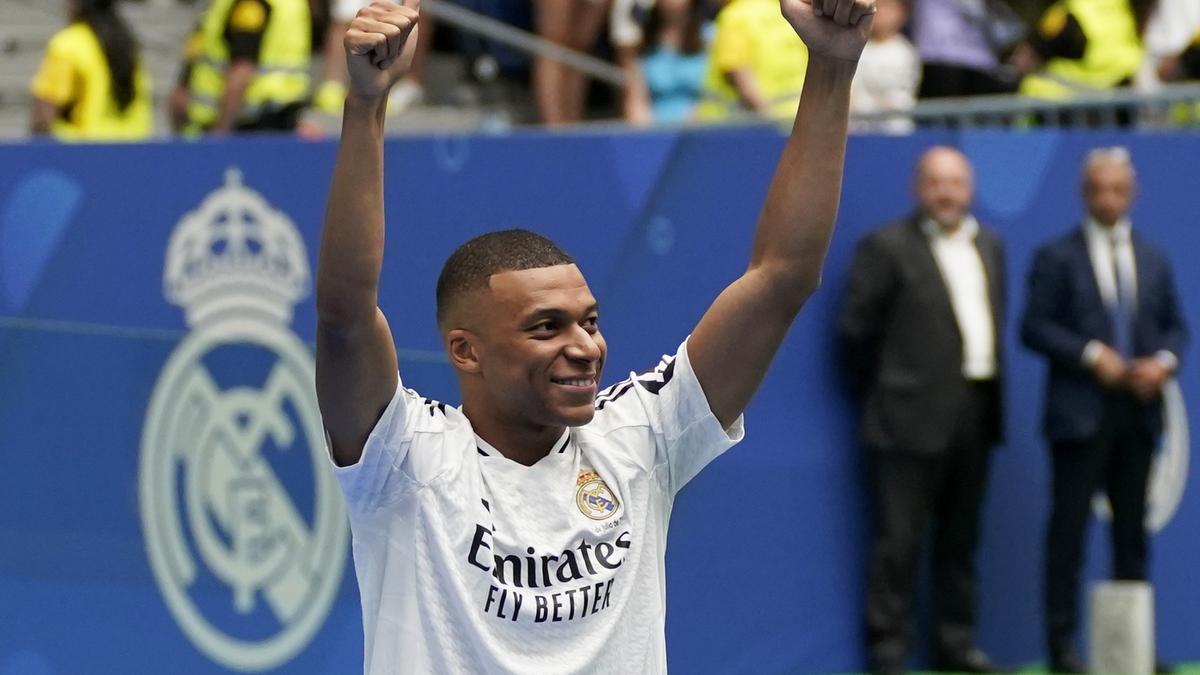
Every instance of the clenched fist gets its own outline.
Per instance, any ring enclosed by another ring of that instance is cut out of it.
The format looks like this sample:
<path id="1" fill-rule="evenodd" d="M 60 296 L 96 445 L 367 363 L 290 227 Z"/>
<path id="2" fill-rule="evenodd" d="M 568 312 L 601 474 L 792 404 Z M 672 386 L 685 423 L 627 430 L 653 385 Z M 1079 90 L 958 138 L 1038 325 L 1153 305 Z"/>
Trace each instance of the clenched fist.
<path id="1" fill-rule="evenodd" d="M 856 63 L 869 36 L 875 10 L 875 0 L 781 0 L 781 12 L 796 31 L 812 55 L 831 57 Z"/>
<path id="2" fill-rule="evenodd" d="M 378 0 L 360 10 L 349 26 L 344 39 L 349 77 L 349 95 L 361 97 L 379 97 L 385 95 L 392 85 L 406 74 L 411 66 L 418 37 L 419 0 L 404 0 L 400 2 Z"/>

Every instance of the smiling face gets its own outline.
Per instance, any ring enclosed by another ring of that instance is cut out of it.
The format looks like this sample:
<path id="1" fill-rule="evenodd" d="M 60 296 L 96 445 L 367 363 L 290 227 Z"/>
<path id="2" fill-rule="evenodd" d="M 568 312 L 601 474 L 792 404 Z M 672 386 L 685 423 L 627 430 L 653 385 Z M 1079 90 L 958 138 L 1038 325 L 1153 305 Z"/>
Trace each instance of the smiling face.
<path id="1" fill-rule="evenodd" d="M 450 330 L 447 337 L 452 359 L 460 369 L 465 408 L 474 416 L 487 416 L 491 422 L 532 430 L 584 425 L 594 416 L 594 402 L 607 348 L 598 328 L 598 306 L 580 270 L 572 263 L 515 271 L 506 271 L 491 275 L 487 288 L 476 290 L 463 300 L 470 315 L 470 330 Z"/>

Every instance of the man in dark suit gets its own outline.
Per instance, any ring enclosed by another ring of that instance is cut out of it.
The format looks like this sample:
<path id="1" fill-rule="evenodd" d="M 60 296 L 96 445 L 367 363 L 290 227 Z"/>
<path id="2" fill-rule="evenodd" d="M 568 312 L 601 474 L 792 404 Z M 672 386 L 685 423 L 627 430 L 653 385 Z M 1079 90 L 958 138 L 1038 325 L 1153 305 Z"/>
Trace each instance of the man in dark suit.
<path id="1" fill-rule="evenodd" d="M 1024 345 L 1048 358 L 1049 366 L 1043 429 L 1050 442 L 1053 472 L 1053 508 L 1047 533 L 1045 559 L 1045 596 L 1047 643 L 1052 670 L 1059 672 L 1086 672 L 1074 647 L 1080 567 L 1092 495 L 1101 486 L 1106 490 L 1113 509 L 1114 578 L 1125 580 L 1146 580 L 1147 538 L 1144 526 L 1147 484 L 1153 451 L 1162 429 L 1161 388 L 1176 370 L 1188 336 L 1167 259 L 1158 247 L 1132 231 L 1127 214 L 1134 195 L 1134 171 L 1127 151 L 1122 148 L 1095 149 L 1086 159 L 1082 191 L 1088 214 L 1083 225 L 1038 250 L 1030 273 L 1028 302 L 1021 327 Z"/>
<path id="2" fill-rule="evenodd" d="M 862 398 L 862 436 L 869 453 L 875 512 L 866 614 L 870 668 L 875 673 L 904 673 L 913 634 L 912 606 L 919 546 L 927 526 L 934 523 L 933 540 L 935 635 L 935 668 L 959 672 L 994 672 L 998 669 L 975 644 L 976 600 L 975 552 L 991 447 L 1001 438 L 1001 329 L 1004 313 L 1004 261 L 999 237 L 980 226 L 969 211 L 974 187 L 970 163 L 958 150 L 937 146 L 921 156 L 914 182 L 920 209 L 907 219 L 870 234 L 858 246 L 838 324 L 846 365 Z"/>

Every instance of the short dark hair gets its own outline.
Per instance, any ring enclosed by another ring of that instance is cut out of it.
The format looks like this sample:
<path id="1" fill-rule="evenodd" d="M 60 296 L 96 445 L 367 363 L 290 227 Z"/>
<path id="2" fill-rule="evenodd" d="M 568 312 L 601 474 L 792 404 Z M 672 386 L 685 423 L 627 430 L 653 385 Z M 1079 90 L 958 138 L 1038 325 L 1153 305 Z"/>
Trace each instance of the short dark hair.
<path id="1" fill-rule="evenodd" d="M 489 279 L 494 274 L 507 271 L 516 271 L 576 263 L 574 259 L 549 239 L 539 234 L 523 229 L 509 229 L 480 235 L 459 246 L 449 257 L 443 267 L 438 279 L 436 290 L 437 321 L 441 327 L 451 302 L 461 293 L 486 287 Z"/>

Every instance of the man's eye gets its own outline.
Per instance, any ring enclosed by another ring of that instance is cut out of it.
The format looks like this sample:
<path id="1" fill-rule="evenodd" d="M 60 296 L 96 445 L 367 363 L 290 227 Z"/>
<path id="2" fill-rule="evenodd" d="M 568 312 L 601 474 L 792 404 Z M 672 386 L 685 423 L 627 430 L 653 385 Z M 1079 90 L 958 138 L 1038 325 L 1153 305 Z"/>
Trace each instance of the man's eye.
<path id="1" fill-rule="evenodd" d="M 598 327 L 598 317 L 593 316 L 588 318 L 584 320 L 584 326 L 592 328 Z"/>
<path id="2" fill-rule="evenodd" d="M 535 332 L 549 332 L 555 329 L 554 323 L 549 321 L 545 321 L 536 324 L 531 327 L 531 330 Z"/>

